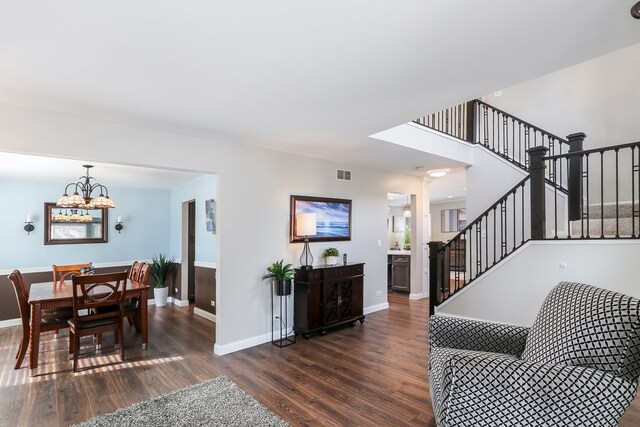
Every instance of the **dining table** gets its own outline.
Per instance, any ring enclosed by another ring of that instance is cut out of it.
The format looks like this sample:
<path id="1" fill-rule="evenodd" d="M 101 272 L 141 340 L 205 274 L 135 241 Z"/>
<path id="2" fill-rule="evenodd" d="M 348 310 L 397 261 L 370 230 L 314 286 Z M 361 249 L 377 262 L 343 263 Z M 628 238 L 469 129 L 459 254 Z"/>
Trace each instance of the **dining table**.
<path id="1" fill-rule="evenodd" d="M 73 307 L 73 286 L 70 280 L 58 282 L 59 283 L 49 282 L 35 283 L 31 284 L 28 301 L 30 305 L 31 313 L 30 325 L 31 331 L 29 351 L 29 366 L 31 375 L 35 375 L 38 364 L 41 315 L 43 309 Z M 141 333 L 142 350 L 146 350 L 148 341 L 148 292 L 149 286 L 145 283 L 129 280 L 127 280 L 124 295 L 125 298 L 138 298 L 139 300 L 137 316 L 135 316 L 136 328 Z"/>

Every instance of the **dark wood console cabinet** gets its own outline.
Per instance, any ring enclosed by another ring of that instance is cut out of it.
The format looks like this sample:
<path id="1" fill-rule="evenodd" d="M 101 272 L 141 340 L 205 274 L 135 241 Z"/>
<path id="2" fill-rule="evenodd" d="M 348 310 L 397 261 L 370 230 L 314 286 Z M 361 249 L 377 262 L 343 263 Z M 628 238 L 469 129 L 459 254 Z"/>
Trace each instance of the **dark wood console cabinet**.
<path id="1" fill-rule="evenodd" d="M 305 338 L 309 338 L 311 334 L 317 332 L 324 336 L 328 329 L 342 325 L 351 324 L 353 327 L 358 320 L 363 323 L 365 318 L 363 311 L 363 293 L 364 263 L 354 263 L 345 265 L 315 267 L 310 270 L 296 269 L 294 287 L 294 330 L 296 334 L 302 334 Z"/>

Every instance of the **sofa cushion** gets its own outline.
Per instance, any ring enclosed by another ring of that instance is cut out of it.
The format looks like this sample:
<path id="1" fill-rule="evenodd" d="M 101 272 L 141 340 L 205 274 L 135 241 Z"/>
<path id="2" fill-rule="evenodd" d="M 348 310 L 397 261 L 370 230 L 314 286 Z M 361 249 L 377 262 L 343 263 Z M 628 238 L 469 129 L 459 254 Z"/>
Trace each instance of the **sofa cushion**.
<path id="1" fill-rule="evenodd" d="M 451 359 L 457 355 L 467 355 L 485 357 L 491 357 L 508 360 L 519 360 L 515 356 L 497 353 L 492 353 L 457 349 L 442 347 L 433 347 L 429 356 L 429 376 L 430 394 L 435 412 L 436 421 L 438 426 L 446 426 L 447 403 L 450 393 L 450 388 L 452 380 Z"/>
<path id="2" fill-rule="evenodd" d="M 618 293 L 579 283 L 562 282 L 552 290 L 545 300 L 535 322 L 528 335 L 522 359 L 531 362 L 555 363 L 594 368 L 633 381 L 640 375 L 640 307 L 640 300 Z"/>

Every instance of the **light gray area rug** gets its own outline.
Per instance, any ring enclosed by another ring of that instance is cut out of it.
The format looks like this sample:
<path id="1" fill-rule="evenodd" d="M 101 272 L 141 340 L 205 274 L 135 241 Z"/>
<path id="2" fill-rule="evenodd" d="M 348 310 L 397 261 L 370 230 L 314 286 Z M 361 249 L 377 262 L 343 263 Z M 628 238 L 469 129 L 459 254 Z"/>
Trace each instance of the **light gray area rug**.
<path id="1" fill-rule="evenodd" d="M 96 417 L 88 421 L 74 425 L 78 427 L 95 427 L 192 426 L 287 426 L 289 425 L 243 391 L 234 382 L 223 376 L 198 384 L 120 409 L 112 413 Z"/>

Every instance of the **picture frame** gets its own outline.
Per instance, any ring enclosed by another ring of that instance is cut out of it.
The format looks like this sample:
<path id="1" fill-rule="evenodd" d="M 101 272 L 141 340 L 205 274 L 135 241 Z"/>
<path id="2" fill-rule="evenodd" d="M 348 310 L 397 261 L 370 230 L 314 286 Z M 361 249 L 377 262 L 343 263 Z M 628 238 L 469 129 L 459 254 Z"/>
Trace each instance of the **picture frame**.
<path id="1" fill-rule="evenodd" d="M 290 195 L 290 242 L 303 242 L 306 238 L 310 242 L 347 241 L 351 241 L 352 221 L 352 201 L 348 199 L 329 198 L 312 196 Z M 296 232 L 296 216 L 302 213 L 316 213 L 317 232 L 315 236 L 299 236 Z"/>
<path id="2" fill-rule="evenodd" d="M 467 225 L 467 219 L 466 208 L 460 208 L 456 209 L 445 209 L 441 210 L 441 233 L 450 233 L 462 231 Z"/>
<path id="3" fill-rule="evenodd" d="M 457 232 L 459 224 L 458 221 L 458 209 L 442 209 L 441 212 L 441 233 L 448 233 Z"/>
<path id="4" fill-rule="evenodd" d="M 205 212 L 206 230 L 211 233 L 215 235 L 217 230 L 216 211 L 216 203 L 215 199 L 209 199 L 205 201 Z"/>
<path id="5" fill-rule="evenodd" d="M 406 222 L 407 218 L 402 215 L 393 215 L 392 220 L 392 232 L 397 233 L 404 233 L 406 228 L 407 220 Z"/>

